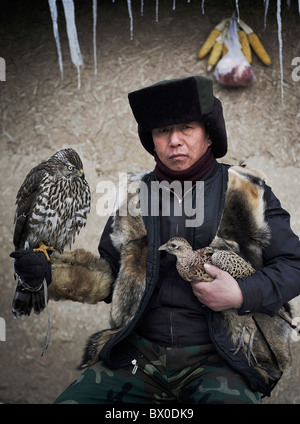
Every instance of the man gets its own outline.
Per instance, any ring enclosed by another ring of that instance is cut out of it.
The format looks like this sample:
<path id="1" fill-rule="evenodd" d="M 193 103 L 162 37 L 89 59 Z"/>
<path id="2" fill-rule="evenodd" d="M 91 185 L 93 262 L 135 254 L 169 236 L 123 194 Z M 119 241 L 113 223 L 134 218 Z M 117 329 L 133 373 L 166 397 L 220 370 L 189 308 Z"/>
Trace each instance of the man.
<path id="1" fill-rule="evenodd" d="M 261 393 L 269 395 L 274 383 L 263 379 L 242 352 L 235 352 L 220 311 L 236 308 L 240 317 L 254 312 L 274 317 L 281 306 L 300 293 L 300 246 L 298 237 L 291 231 L 288 213 L 282 209 L 278 200 L 261 179 L 244 171 L 250 192 L 243 193 L 243 185 L 235 191 L 245 200 L 245 216 L 227 205 L 228 194 L 232 189 L 229 176 L 231 168 L 215 161 L 227 153 L 227 138 L 221 103 L 213 94 L 212 83 L 208 78 L 196 76 L 161 82 L 129 94 L 129 101 L 138 126 L 138 132 L 142 145 L 154 157 L 156 164 L 154 172 L 128 176 L 126 196 L 119 203 L 104 229 L 99 246 L 100 260 L 91 257 L 90 253 L 78 251 L 71 260 L 56 253 L 52 258 L 52 281 L 49 287 L 49 297 L 55 299 L 69 299 L 93 303 L 101 300 L 112 302 L 111 328 L 94 334 L 87 344 L 81 365 L 89 367 L 57 398 L 56 403 L 260 403 Z M 220 240 L 225 230 L 224 219 L 237 213 L 226 240 L 238 247 L 240 253 L 257 271 L 249 277 L 236 280 L 227 272 L 211 265 L 205 269 L 214 280 L 210 283 L 201 281 L 191 284 L 183 280 L 176 270 L 176 260 L 174 256 L 157 249 L 171 237 L 180 236 L 188 240 L 195 250 L 209 245 L 216 237 Z M 167 190 L 169 195 L 169 213 L 164 213 L 163 198 Z M 236 174 L 233 181 L 242 181 L 245 176 Z M 173 182 L 178 182 L 180 189 L 174 189 Z M 261 196 L 261 203 L 257 202 L 258 192 Z"/>
<path id="2" fill-rule="evenodd" d="M 152 135 L 157 163 L 158 161 L 172 171 L 184 171 L 188 170 L 202 158 L 206 152 L 210 152 L 209 148 L 212 143 L 207 132 L 204 124 L 196 121 L 192 122 L 166 126 L 161 128 L 152 129 Z M 198 299 L 200 301 L 214 310 L 221 310 L 233 307 L 238 309 L 242 304 L 243 296 L 238 284 L 228 273 L 212 268 L 209 272 L 213 272 L 212 276 L 220 278 L 215 280 L 213 285 L 197 283 L 192 286 L 194 293 Z"/>

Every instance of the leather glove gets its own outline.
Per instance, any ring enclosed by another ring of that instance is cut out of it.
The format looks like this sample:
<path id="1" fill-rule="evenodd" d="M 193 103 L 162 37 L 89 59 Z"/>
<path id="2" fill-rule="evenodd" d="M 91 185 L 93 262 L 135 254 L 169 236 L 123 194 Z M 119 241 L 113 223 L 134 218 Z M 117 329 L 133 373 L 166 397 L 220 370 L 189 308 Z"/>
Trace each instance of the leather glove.
<path id="1" fill-rule="evenodd" d="M 15 273 L 22 282 L 25 287 L 30 290 L 39 290 L 43 285 L 44 277 L 46 280 L 48 286 L 51 281 L 51 268 L 50 264 L 47 260 L 43 252 L 34 252 L 33 249 L 27 249 L 25 250 L 18 250 L 11 253 L 10 256 L 15 259 L 14 265 Z"/>

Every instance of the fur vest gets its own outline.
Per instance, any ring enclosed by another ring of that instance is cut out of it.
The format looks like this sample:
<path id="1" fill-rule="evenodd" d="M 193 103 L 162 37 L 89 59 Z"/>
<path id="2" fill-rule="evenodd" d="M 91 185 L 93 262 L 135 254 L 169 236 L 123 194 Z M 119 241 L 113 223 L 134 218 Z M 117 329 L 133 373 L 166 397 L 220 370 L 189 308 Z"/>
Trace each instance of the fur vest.
<path id="1" fill-rule="evenodd" d="M 145 175 L 128 174 L 128 179 L 120 189 L 113 220 L 112 242 L 120 255 L 120 270 L 113 286 L 110 321 L 110 328 L 93 334 L 88 340 L 79 369 L 92 365 L 99 359 L 99 355 L 111 365 L 108 359 L 117 345 L 129 335 L 144 310 L 150 295 L 149 287 L 155 283 L 158 275 L 159 265 L 153 258 L 157 255 L 157 246 L 152 241 L 158 237 L 157 229 L 151 227 L 151 233 L 147 232 L 141 204 L 141 188 Z M 218 352 L 234 368 L 247 377 L 252 390 L 268 395 L 277 381 L 290 364 L 288 341 L 289 326 L 280 318 L 256 313 L 239 316 L 234 309 L 228 314 L 216 313 L 206 308 L 211 338 Z M 228 167 L 228 180 L 224 207 L 215 237 L 210 245 L 216 248 L 233 250 L 247 260 L 256 270 L 263 266 L 263 252 L 270 240 L 270 231 L 265 218 L 266 187 L 263 175 L 257 171 L 239 166 Z M 107 278 L 104 283 L 106 287 L 103 291 L 107 295 L 109 291 L 107 286 L 112 283 L 111 278 Z M 249 358 L 249 346 L 254 353 L 253 358 Z M 237 352 L 236 347 L 240 341 L 243 345 Z M 246 334 L 243 339 L 240 338 L 244 327 Z"/>

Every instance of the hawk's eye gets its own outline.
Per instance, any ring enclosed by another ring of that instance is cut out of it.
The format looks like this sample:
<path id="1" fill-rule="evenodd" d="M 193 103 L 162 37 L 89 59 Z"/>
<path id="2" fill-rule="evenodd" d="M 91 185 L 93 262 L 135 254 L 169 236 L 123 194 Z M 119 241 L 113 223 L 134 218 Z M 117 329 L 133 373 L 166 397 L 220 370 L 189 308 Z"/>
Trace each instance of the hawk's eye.
<path id="1" fill-rule="evenodd" d="M 68 170 L 71 171 L 74 169 L 74 166 L 70 165 L 68 165 Z"/>

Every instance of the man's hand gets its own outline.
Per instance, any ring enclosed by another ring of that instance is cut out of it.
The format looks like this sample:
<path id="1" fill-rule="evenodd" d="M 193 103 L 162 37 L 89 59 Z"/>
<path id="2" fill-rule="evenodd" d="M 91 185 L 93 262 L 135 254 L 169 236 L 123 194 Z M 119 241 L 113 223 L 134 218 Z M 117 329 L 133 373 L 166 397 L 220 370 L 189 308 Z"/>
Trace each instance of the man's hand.
<path id="1" fill-rule="evenodd" d="M 232 308 L 240 308 L 243 302 L 243 296 L 240 288 L 237 282 L 229 273 L 209 264 L 204 264 L 205 270 L 214 280 L 211 282 L 197 282 L 191 284 L 194 293 L 198 300 L 214 311 L 220 311 Z"/>

